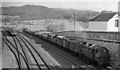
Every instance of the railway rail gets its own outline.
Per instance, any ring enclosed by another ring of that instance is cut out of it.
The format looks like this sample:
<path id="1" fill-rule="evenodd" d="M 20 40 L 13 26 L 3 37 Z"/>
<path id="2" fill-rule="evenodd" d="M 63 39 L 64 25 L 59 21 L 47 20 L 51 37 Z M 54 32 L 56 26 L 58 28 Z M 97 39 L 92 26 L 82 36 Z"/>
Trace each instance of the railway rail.
<path id="1" fill-rule="evenodd" d="M 45 48 L 49 49 L 49 50 L 53 51 L 54 53 L 62 57 L 60 57 L 65 59 L 70 62 L 69 63 L 73 64 L 74 66 L 76 66 L 80 64 L 77 64 L 76 62 L 73 62 L 72 60 L 66 57 L 71 57 L 70 56 L 62 51 L 63 51 L 56 48 L 56 47 L 52 46 L 52 44 L 49 43 L 45 44 L 45 42 L 41 40 L 38 41 L 41 42 L 43 44 L 43 46 L 46 46 Z M 49 47 L 47 47 L 47 44 L 49 44 Z M 57 45 L 58 47 L 60 47 Z M 64 55 L 62 55 L 63 53 Z M 66 56 L 65 56 L 66 55 Z"/>
<path id="2" fill-rule="evenodd" d="M 104 40 L 104 42 L 111 42 L 113 41 L 108 41 Z M 115 43 L 120 43 L 118 42 L 112 42 Z M 96 38 L 95 40 L 97 40 Z M 49 49 L 51 49 L 50 47 Z M 29 33 L 28 32 L 28 34 L 29 34 Z M 34 35 L 34 34 L 33 33 L 33 35 Z M 103 41 L 103 40 L 102 39 L 102 41 Z M 53 48 L 52 47 L 52 49 L 53 49 Z M 56 53 L 56 52 L 55 51 L 55 53 Z M 59 54 L 59 53 L 58 52 L 58 54 Z M 76 64 L 75 63 L 75 65 L 76 65 Z M 107 69 L 107 68 L 106 67 L 106 69 Z M 108 67 L 108 69 L 109 69 L 109 68 Z"/>
<path id="3" fill-rule="evenodd" d="M 32 45 L 33 44 L 29 43 L 30 42 L 26 40 L 23 36 L 19 35 L 18 36 L 25 44 L 25 40 L 32 48 L 33 50 L 34 48 L 34 50 L 40 58 L 44 63 L 48 69 L 49 70 L 50 70 L 49 66 L 47 64 L 38 52 Z M 26 46 L 28 47 L 27 44 Z M 24 40 L 23 41 L 23 39 L 24 39 Z M 30 52 L 30 49 L 29 50 Z M 32 55 L 32 52 L 31 53 Z"/>
<path id="4" fill-rule="evenodd" d="M 10 37 L 12 38 L 14 43 L 13 43 L 4 36 L 2 37 L 3 41 L 8 47 L 15 57 L 16 61 L 18 65 L 19 70 L 22 70 L 22 63 L 24 63 L 27 69 L 28 70 L 34 70 L 30 68 L 32 68 L 31 61 L 32 60 L 28 57 L 32 57 L 33 58 L 36 65 L 39 70 L 44 70 L 40 64 L 39 65 L 39 61 L 35 55 L 37 55 L 39 58 L 44 64 L 47 70 L 51 70 L 52 68 L 52 66 L 48 65 L 48 64 L 44 59 L 39 53 L 37 49 L 25 38 L 22 34 L 18 33 L 15 34 Z M 50 43 L 48 43 L 48 45 L 52 45 L 54 46 L 44 47 L 48 49 L 57 55 L 64 59 L 71 64 L 77 67 L 78 66 L 79 68 L 79 63 L 76 62 L 78 61 L 73 58 L 74 61 L 73 62 L 71 58 L 69 58 L 70 56 L 66 54 L 61 50 L 55 48 L 59 47 L 57 44 L 57 47 L 53 47 L 56 46 Z M 99 70 L 95 68 L 93 68 L 95 67 L 88 66 L 90 69 L 87 70 Z M 42 43 L 43 43 L 44 46 L 47 46 L 43 40 L 37 40 L 40 41 Z M 27 34 L 30 36 L 32 35 Z M 29 56 L 30 53 L 31 56 Z M 22 60 L 23 62 L 20 61 Z M 87 69 L 82 69 L 85 70 Z M 29 54 L 28 53 L 29 51 Z M 62 55 L 63 54 L 65 55 Z"/>
<path id="5" fill-rule="evenodd" d="M 21 61 L 17 58 L 20 57 L 21 54 L 21 56 L 23 59 L 28 69 L 29 70 L 30 69 L 29 64 L 28 64 L 26 59 L 22 53 L 22 52 L 19 51 L 8 39 L 3 37 L 3 42 L 5 42 L 14 55 L 15 56 L 16 56 L 16 59 L 19 66 L 19 70 L 21 70 L 21 66 L 20 63 Z M 20 54 L 20 55 L 17 56 L 15 53 L 16 53 L 16 52 Z M 12 47 L 11 48 L 11 46 L 12 46 Z M 14 49 L 13 50 L 13 48 L 14 48 Z"/>
<path id="6" fill-rule="evenodd" d="M 18 65 L 17 70 L 23 70 L 24 68 L 28 70 L 33 70 L 33 69 L 32 65 L 36 66 L 37 70 L 52 70 L 59 69 L 59 67 L 48 65 L 46 61 L 42 57 L 39 53 L 37 49 L 22 35 L 19 33 L 14 34 L 16 35 L 8 36 L 3 36 L 2 39 L 3 40 L 2 44 L 6 44 L 6 47 L 8 47 L 14 56 L 15 58 L 15 60 L 17 64 Z M 73 65 L 78 65 L 76 64 L 71 60 L 67 58 L 64 56 L 63 56 L 57 52 L 58 50 L 54 51 L 56 50 L 53 49 L 53 51 L 52 49 L 48 48 L 49 49 L 55 53 L 56 52 L 56 54 L 57 55 L 66 60 L 67 60 L 67 62 L 71 63 Z M 39 60 L 36 58 L 40 57 L 38 58 L 44 63 L 44 67 L 45 67 L 47 68 L 42 68 L 42 66 L 43 65 L 39 64 Z M 35 63 L 33 64 L 31 64 L 30 58 L 33 58 Z M 80 67 L 79 69 L 81 70 L 85 70 L 84 68 Z M 9 68 L 4 68 L 1 70 L 7 69 L 9 70 Z M 34 56 L 37 55 L 38 55 L 38 57 Z M 61 67 L 60 69 L 62 69 Z M 71 67 L 70 69 L 72 69 Z"/>
<path id="7" fill-rule="evenodd" d="M 56 54 L 60 56 L 62 57 L 60 58 L 63 58 L 69 62 L 69 63 L 73 65 L 73 67 L 77 68 L 81 67 L 81 66 L 80 62 L 76 59 L 72 58 L 68 58 L 71 57 L 68 53 L 67 55 L 65 49 L 61 50 L 59 50 L 63 48 L 60 48 L 60 46 L 53 44 L 52 44 L 49 42 L 47 42 L 35 36 L 34 36 L 27 34 L 25 35 L 29 36 L 31 38 L 32 38 L 38 42 L 39 43 L 43 43 L 41 44 L 45 47 L 43 48 L 46 48 L 54 52 L 54 54 Z M 83 66 L 85 68 L 87 69 L 88 67 L 88 70 L 100 70 L 98 68 L 91 65 L 88 65 L 84 63 Z M 77 57 L 73 55 L 73 56 L 77 58 Z M 72 52 L 71 54 L 73 54 Z M 50 46 L 47 46 L 48 45 Z M 55 47 L 56 46 L 58 47 Z M 69 51 L 69 53 L 70 53 L 70 52 Z M 63 56 L 63 54 L 64 54 L 64 55 Z M 73 59 L 73 60 L 72 61 L 72 59 Z M 84 66 L 85 64 L 85 67 Z"/>
<path id="8" fill-rule="evenodd" d="M 72 67 L 77 67 L 75 68 L 80 67 L 80 63 L 76 60 L 73 58 L 71 59 L 74 59 L 74 61 L 70 59 L 72 58 L 67 58 L 71 56 L 65 53 L 64 52 L 64 51 L 58 49 L 61 49 L 60 46 L 57 45 L 59 47 L 53 47 L 56 45 L 52 46 L 46 47 L 48 49 L 52 51 L 56 54 L 60 56 L 60 57 L 65 59 L 66 60 L 71 64 L 74 66 Z M 96 68 L 94 67 L 89 65 L 88 68 L 89 66 L 89 68 L 94 70 Z M 45 46 L 47 45 L 43 42 L 45 41 L 42 41 L 38 40 L 45 45 Z M 50 45 L 53 45 L 51 44 L 47 43 Z M 63 56 L 63 54 L 64 54 L 64 55 Z"/>
<path id="9" fill-rule="evenodd" d="M 29 42 L 30 41 L 27 41 L 24 37 L 19 34 L 17 34 L 13 36 L 9 36 L 13 39 L 14 43 L 14 45 L 10 40 L 6 39 L 8 38 L 4 36 L 2 37 L 3 41 L 7 46 L 13 54 L 15 56 L 16 60 L 16 61 L 18 65 L 19 70 L 21 70 L 22 67 L 21 64 L 22 66 L 21 62 L 22 64 L 21 60 L 23 59 L 24 62 L 28 70 L 32 69 L 31 68 L 30 63 L 30 59 L 27 57 L 29 56 L 27 52 L 28 49 L 28 51 L 32 56 L 32 57 L 37 65 L 37 68 L 38 66 L 39 70 L 43 70 L 42 69 L 38 61 L 33 53 L 30 48 L 31 47 L 36 53 L 40 58 L 41 60 L 45 65 L 47 69 L 47 70 L 51 70 L 49 66 L 47 64 L 43 59 L 39 53 L 37 51 Z M 23 47 L 23 43 L 25 46 L 26 47 Z M 18 47 L 19 44 L 20 47 Z"/>

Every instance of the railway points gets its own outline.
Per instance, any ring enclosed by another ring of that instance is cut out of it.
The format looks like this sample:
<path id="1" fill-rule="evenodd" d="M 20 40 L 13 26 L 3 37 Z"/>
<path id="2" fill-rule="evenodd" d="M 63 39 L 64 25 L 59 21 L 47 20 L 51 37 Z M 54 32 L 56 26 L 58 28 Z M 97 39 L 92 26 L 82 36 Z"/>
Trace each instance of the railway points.
<path id="1" fill-rule="evenodd" d="M 16 66 L 20 69 L 23 68 L 27 68 L 28 70 L 32 68 L 39 68 L 40 70 L 45 69 L 49 70 L 57 68 L 68 68 L 73 69 L 77 68 L 78 69 L 80 68 L 84 70 L 88 69 L 89 70 L 99 70 L 98 68 L 89 64 L 88 64 L 77 57 L 76 58 L 75 52 L 73 52 L 74 49 L 69 48 L 70 51 L 71 49 L 71 52 L 66 52 L 67 47 L 60 47 L 62 46 L 62 42 L 61 45 L 57 45 L 54 43 L 52 43 L 52 41 L 55 42 L 54 40 L 56 39 L 50 41 L 49 42 L 45 40 L 45 36 L 44 38 L 43 36 L 44 40 L 37 35 L 34 35 L 34 32 L 33 35 L 28 33 L 23 32 L 19 32 L 13 33 L 8 31 L 8 33 L 4 32 L 5 33 L 3 37 L 4 44 L 5 44 L 7 45 L 3 47 L 8 47 L 12 52 L 12 53 L 16 58 L 13 59 L 18 61 L 14 61 L 15 64 L 16 62 L 18 66 Z M 54 38 L 57 37 L 56 35 Z M 50 38 L 48 39 L 50 40 Z M 65 46 L 64 44 L 63 46 Z"/>

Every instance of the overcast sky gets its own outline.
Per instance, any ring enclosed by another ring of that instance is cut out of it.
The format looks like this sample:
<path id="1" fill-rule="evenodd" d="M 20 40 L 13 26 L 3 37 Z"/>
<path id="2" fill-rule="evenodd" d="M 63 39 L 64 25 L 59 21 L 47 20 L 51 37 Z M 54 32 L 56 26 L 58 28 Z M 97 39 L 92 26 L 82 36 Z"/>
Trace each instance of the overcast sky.
<path id="1" fill-rule="evenodd" d="M 91 10 L 100 11 L 104 10 L 113 11 L 117 11 L 118 7 L 118 4 L 119 0 L 2 0 L 2 6 L 20 6 L 28 4 L 37 5 L 41 5 L 46 6 L 52 8 L 70 8 L 82 10 Z"/>

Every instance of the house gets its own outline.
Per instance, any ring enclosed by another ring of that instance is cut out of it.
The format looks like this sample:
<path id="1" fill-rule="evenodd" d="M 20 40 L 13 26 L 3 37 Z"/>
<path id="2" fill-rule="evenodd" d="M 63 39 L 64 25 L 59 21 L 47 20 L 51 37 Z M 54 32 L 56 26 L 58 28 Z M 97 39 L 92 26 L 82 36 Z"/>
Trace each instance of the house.
<path id="1" fill-rule="evenodd" d="M 118 20 L 118 13 L 114 13 L 111 12 L 107 13 L 103 13 L 97 16 L 90 20 L 89 19 L 89 23 L 88 27 L 89 31 L 105 31 L 118 32 L 119 21 Z"/>

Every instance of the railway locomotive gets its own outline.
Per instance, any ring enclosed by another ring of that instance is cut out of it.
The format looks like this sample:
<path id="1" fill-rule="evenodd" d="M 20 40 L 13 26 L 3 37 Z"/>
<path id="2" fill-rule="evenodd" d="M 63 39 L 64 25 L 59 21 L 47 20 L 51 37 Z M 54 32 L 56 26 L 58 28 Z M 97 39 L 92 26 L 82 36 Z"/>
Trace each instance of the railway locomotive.
<path id="1" fill-rule="evenodd" d="M 81 41 L 74 39 L 67 38 L 63 36 L 62 37 L 58 36 L 59 40 L 57 41 L 59 42 L 58 45 L 60 45 L 62 47 L 67 49 L 72 52 L 76 54 L 80 54 L 78 55 L 85 61 L 89 63 L 92 63 L 99 66 L 100 67 L 105 67 L 110 64 L 110 57 L 109 50 L 108 49 L 104 47 L 99 45 L 94 45 L 86 43 L 88 42 L 82 41 Z M 57 42 L 56 40 L 55 44 Z"/>
<path id="2" fill-rule="evenodd" d="M 102 67 L 106 68 L 109 64 L 110 66 L 111 57 L 108 49 L 104 47 L 103 46 L 90 44 L 84 41 L 75 39 L 76 38 L 71 38 L 63 36 L 59 36 L 54 34 L 49 33 L 51 34 L 41 33 L 43 34 L 35 34 L 34 32 L 34 35 L 39 37 L 40 38 L 45 40 L 51 43 L 58 45 L 62 48 L 64 48 L 70 51 L 71 52 L 76 53 L 74 54 L 78 54 L 78 56 L 80 56 L 82 60 L 88 62 L 88 63 L 92 63 L 98 66 L 98 67 Z"/>

